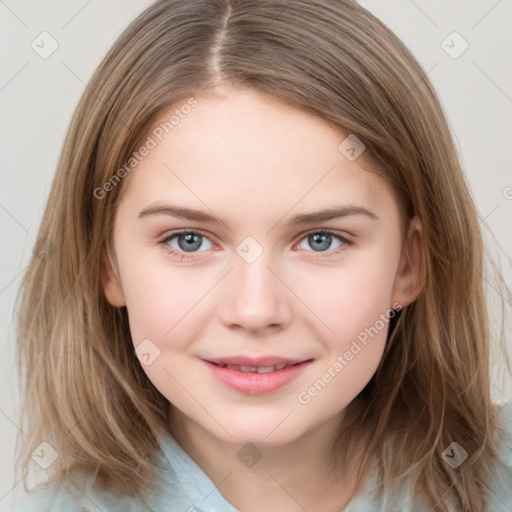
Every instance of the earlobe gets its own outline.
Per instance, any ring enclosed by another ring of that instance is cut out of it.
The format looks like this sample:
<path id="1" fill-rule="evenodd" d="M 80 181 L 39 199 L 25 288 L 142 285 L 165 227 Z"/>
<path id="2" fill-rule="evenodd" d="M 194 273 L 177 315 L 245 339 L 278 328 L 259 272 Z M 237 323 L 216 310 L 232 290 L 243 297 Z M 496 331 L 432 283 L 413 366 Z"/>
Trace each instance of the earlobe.
<path id="1" fill-rule="evenodd" d="M 423 230 L 420 220 L 415 216 L 411 221 L 395 278 L 392 297 L 392 304 L 397 302 L 403 307 L 412 303 L 418 296 L 423 288 L 425 279 L 425 267 L 424 244 Z"/>
<path id="2" fill-rule="evenodd" d="M 106 299 L 113 307 L 121 307 L 126 306 L 126 302 L 120 281 L 113 269 L 110 261 L 107 255 L 105 253 L 102 258 L 101 273 L 101 281 Z"/>

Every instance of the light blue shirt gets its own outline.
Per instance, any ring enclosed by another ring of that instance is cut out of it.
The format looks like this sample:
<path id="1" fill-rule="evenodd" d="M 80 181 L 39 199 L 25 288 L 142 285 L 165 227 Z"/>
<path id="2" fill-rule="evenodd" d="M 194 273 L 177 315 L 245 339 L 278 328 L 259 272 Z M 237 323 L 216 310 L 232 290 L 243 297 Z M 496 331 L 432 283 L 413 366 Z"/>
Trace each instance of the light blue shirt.
<path id="1" fill-rule="evenodd" d="M 73 497 L 65 487 L 57 491 L 53 489 L 37 491 L 26 496 L 8 512 L 136 512 L 146 511 L 159 512 L 239 512 L 220 493 L 212 481 L 188 455 L 168 432 L 164 432 L 161 442 L 162 455 L 159 459 L 159 467 L 163 473 L 165 485 L 149 499 L 144 501 L 138 498 L 117 498 L 109 493 L 98 493 L 91 490 L 90 485 L 86 480 L 74 483 L 80 498 Z M 491 482 L 492 491 L 487 512 L 512 512 L 512 402 L 505 406 L 496 406 L 502 432 L 500 448 L 499 467 Z M 389 496 L 377 501 L 378 481 L 374 472 L 363 491 L 353 498 L 343 512 L 429 512 L 415 502 L 413 494 L 405 483 L 399 491 L 393 493 L 393 504 Z M 74 486 L 69 481 L 67 486 Z"/>

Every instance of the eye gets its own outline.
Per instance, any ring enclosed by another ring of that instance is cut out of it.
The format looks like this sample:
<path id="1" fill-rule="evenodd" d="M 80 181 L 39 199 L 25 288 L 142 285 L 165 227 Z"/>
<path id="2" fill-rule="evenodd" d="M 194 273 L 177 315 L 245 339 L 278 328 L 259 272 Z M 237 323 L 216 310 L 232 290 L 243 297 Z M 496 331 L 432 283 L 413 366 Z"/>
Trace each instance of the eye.
<path id="1" fill-rule="evenodd" d="M 192 258 L 196 254 L 212 248 L 213 245 L 209 238 L 200 232 L 188 230 L 176 231 L 167 236 L 158 243 L 165 245 L 171 255 L 178 257 L 182 260 Z M 329 257 L 340 252 L 353 243 L 342 236 L 333 232 L 325 230 L 321 230 L 308 233 L 301 240 L 301 244 L 305 240 L 314 251 L 307 251 L 317 253 L 317 257 Z M 202 247 L 206 240 L 208 246 L 202 250 L 197 250 Z M 333 241 L 337 241 L 338 245 L 333 250 L 332 245 Z M 304 249 L 299 243 L 298 247 Z"/>
<path id="2" fill-rule="evenodd" d="M 309 246 L 313 248 L 313 252 L 319 252 L 318 257 L 327 257 L 339 252 L 353 243 L 341 236 L 330 231 L 323 230 L 308 233 L 301 241 L 305 241 Z M 338 241 L 338 245 L 333 250 L 328 250 L 333 248 L 331 246 L 334 241 Z M 329 255 L 324 255 L 321 253 L 329 251 Z M 300 248 L 305 248 L 299 245 Z"/>
<path id="3" fill-rule="evenodd" d="M 202 246 L 204 241 L 207 241 L 210 245 L 206 247 L 206 250 L 214 246 L 207 237 L 196 231 L 179 231 L 173 233 L 162 240 L 160 243 L 167 246 L 171 254 L 180 256 L 185 259 L 193 256 L 186 253 L 190 253 L 194 254 L 198 252 L 204 252 L 197 250 Z"/>

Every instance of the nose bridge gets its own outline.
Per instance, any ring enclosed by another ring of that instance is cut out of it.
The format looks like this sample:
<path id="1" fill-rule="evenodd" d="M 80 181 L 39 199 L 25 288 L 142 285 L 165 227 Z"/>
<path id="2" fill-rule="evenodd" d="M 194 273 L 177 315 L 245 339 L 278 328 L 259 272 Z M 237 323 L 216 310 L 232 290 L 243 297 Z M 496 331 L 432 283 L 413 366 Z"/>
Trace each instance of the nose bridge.
<path id="1" fill-rule="evenodd" d="M 222 304 L 222 320 L 228 325 L 238 325 L 250 330 L 256 330 L 263 329 L 268 326 L 283 326 L 291 318 L 286 288 L 275 275 L 279 273 L 272 260 L 272 251 L 265 249 L 253 239 L 247 239 L 237 247 L 237 253 L 234 257 L 234 268 L 228 279 L 228 291 Z"/>

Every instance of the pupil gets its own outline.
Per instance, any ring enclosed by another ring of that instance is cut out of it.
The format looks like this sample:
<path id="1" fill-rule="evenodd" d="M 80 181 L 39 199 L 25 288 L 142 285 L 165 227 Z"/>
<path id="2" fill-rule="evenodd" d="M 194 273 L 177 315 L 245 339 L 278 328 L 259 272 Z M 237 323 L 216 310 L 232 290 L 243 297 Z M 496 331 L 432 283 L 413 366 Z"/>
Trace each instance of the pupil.
<path id="1" fill-rule="evenodd" d="M 310 235 L 310 238 L 312 238 L 314 243 L 312 244 L 314 249 L 316 243 L 321 245 L 319 247 L 317 244 L 317 248 L 322 249 L 328 249 L 330 245 L 330 239 L 332 238 L 331 235 L 327 234 L 322 234 L 318 233 L 316 234 Z"/>
<path id="2" fill-rule="evenodd" d="M 182 235 L 178 237 L 178 241 L 180 248 L 186 251 L 191 251 L 199 248 L 201 244 L 201 235 L 193 234 Z M 186 242 L 184 243 L 180 242 L 184 238 Z"/>

